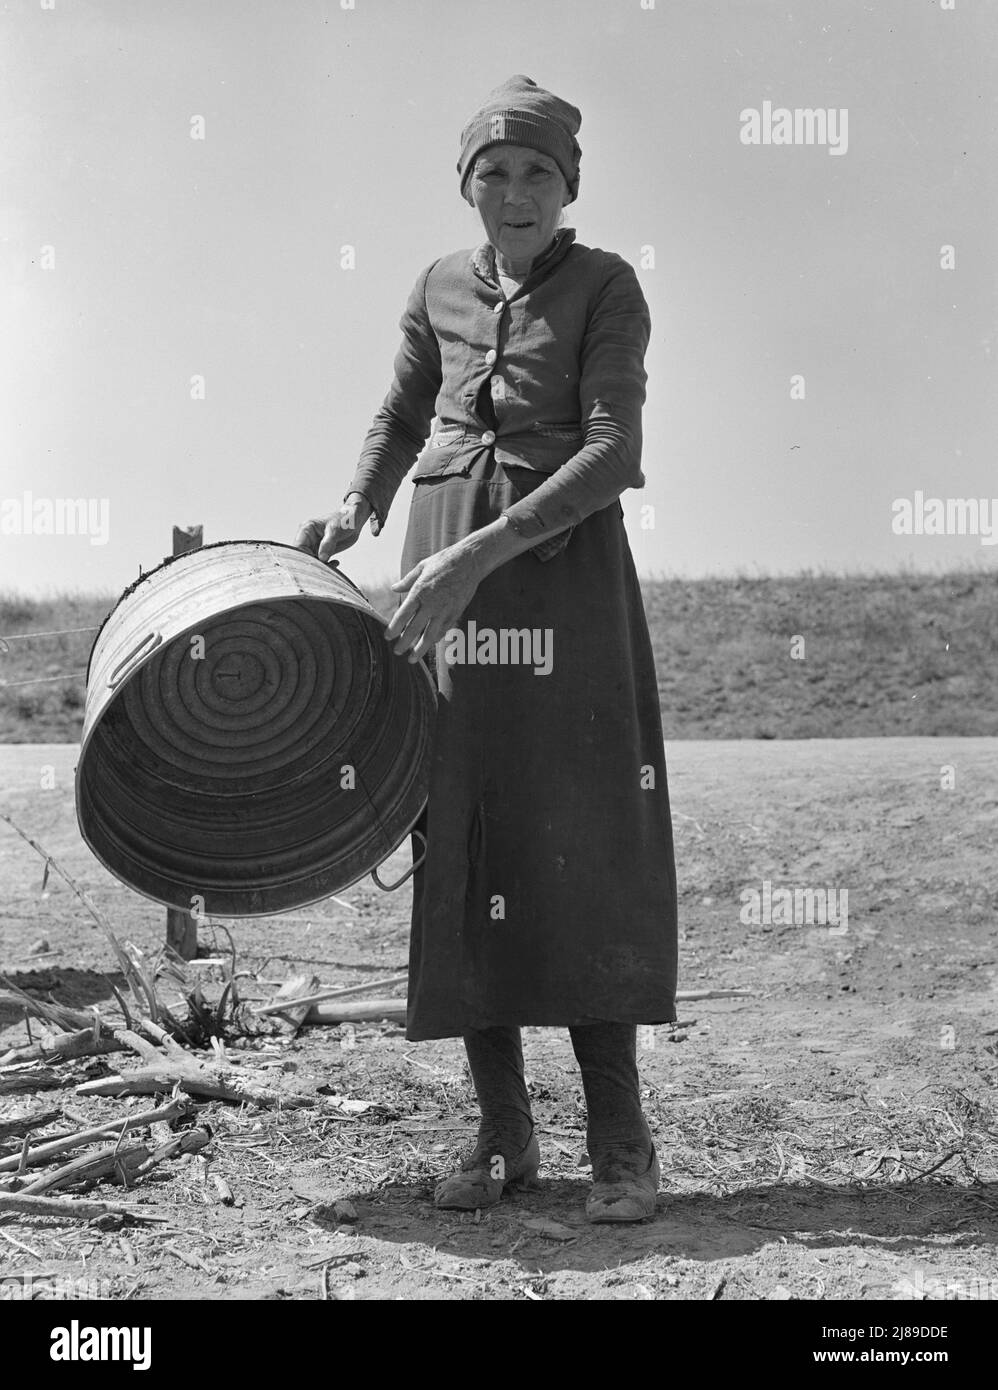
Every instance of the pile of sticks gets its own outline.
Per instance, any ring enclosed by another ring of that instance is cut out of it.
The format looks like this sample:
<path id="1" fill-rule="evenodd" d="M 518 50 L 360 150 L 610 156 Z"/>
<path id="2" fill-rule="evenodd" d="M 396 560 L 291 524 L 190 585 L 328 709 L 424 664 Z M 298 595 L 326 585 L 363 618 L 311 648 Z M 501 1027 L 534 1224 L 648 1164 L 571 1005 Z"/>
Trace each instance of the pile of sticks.
<path id="1" fill-rule="evenodd" d="M 38 1000 L 5 980 L 4 999 L 24 1009 L 26 1019 L 35 1018 L 61 1028 L 0 1056 L 0 1097 L 51 1090 L 64 1085 L 56 1067 L 62 1062 L 113 1052 L 136 1055 L 139 1064 L 77 1085 L 74 1093 L 80 1097 L 150 1095 L 170 1098 L 156 1107 L 32 1142 L 37 1131 L 58 1122 L 61 1112 L 49 1109 L 24 1118 L 0 1120 L 0 1213 L 54 1216 L 85 1221 L 128 1218 L 138 1221 L 167 1221 L 167 1216 L 144 1207 L 50 1194 L 88 1191 L 105 1182 L 133 1189 L 160 1163 L 204 1150 L 213 1137 L 208 1125 L 192 1123 L 206 1102 L 226 1101 L 241 1105 L 288 1108 L 315 1105 L 314 1097 L 277 1092 L 244 1067 L 232 1068 L 221 1043 L 215 1043 L 214 1056 L 205 1062 L 184 1048 L 152 1019 L 131 1014 L 125 1027 Z"/>
<path id="2" fill-rule="evenodd" d="M 87 1220 L 110 1214 L 128 1214 L 139 1220 L 166 1219 L 138 1208 L 121 1208 L 103 1202 L 54 1200 L 46 1195 L 60 1189 L 80 1188 L 86 1190 L 105 1180 L 130 1188 L 161 1162 L 183 1153 L 196 1153 L 210 1143 L 211 1133 L 207 1127 L 193 1127 L 171 1135 L 168 1128 L 178 1120 L 188 1118 L 196 1109 L 190 1101 L 178 1099 L 154 1110 L 109 1121 L 101 1125 L 37 1144 L 32 1149 L 27 1125 L 20 1153 L 0 1159 L 0 1211 L 39 1215 L 68 1214 Z M 151 1150 L 145 1142 L 125 1143 L 126 1136 L 133 1131 L 156 1126 L 170 1135 Z M 38 1177 L 29 1170 L 46 1165 L 98 1140 L 108 1141 L 67 1161 L 59 1161 Z"/>

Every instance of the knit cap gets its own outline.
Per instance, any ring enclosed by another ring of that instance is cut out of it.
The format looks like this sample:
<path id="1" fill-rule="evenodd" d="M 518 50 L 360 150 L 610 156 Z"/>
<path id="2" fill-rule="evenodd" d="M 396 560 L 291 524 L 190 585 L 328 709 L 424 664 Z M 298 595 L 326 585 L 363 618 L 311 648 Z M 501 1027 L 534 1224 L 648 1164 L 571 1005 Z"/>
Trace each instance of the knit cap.
<path id="1" fill-rule="evenodd" d="M 573 202 L 578 195 L 581 151 L 575 137 L 581 126 L 581 113 L 576 107 L 540 87 L 529 77 L 518 73 L 491 92 L 483 105 L 468 122 L 461 134 L 461 152 L 457 167 L 462 195 L 467 198 L 466 186 L 474 165 L 475 156 L 488 146 L 499 143 L 521 145 L 539 150 L 555 160 L 564 176 Z"/>

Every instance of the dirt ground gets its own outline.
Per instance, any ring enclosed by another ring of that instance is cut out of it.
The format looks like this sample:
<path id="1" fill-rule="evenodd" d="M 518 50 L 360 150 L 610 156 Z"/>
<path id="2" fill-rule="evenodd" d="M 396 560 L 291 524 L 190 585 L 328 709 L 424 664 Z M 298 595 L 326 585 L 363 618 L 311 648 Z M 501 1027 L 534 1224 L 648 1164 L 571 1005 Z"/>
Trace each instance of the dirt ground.
<path id="1" fill-rule="evenodd" d="M 258 1110 L 212 1102 L 197 1119 L 214 1131 L 206 1157 L 165 1163 L 128 1194 L 104 1184 L 92 1194 L 170 1213 L 169 1224 L 102 1230 L 32 1216 L 0 1219 L 0 1271 L 103 1280 L 110 1298 L 311 1299 L 973 1299 L 998 1297 L 998 1133 L 994 1123 L 998 1056 L 995 847 L 998 836 L 998 739 L 901 739 L 681 742 L 668 745 L 681 897 L 681 989 L 750 989 L 751 997 L 681 1004 L 679 1024 L 643 1032 L 640 1062 L 648 1109 L 664 1178 L 655 1220 L 635 1226 L 589 1227 L 581 1086 L 565 1031 L 526 1029 L 523 1045 L 543 1154 L 540 1187 L 478 1214 L 436 1212 L 431 1189 L 474 1136 L 474 1103 L 459 1041 L 407 1044 L 400 1026 L 313 1027 L 291 1042 L 269 1028 L 227 1043 L 230 1061 L 314 1102 L 300 1109 Z M 104 972 L 119 981 L 109 947 L 69 889 L 53 874 L 42 892 L 43 861 L 0 821 L 0 970 L 21 989 L 77 1007 L 116 1008 Z M 262 1002 L 286 974 L 304 967 L 335 988 L 406 970 L 408 890 L 385 897 L 367 880 L 342 894 L 353 910 L 329 902 L 287 917 L 232 923 L 245 999 Z M 54 855 L 106 911 L 116 932 L 151 953 L 163 942 L 165 910 L 116 883 L 80 841 L 73 806 L 74 745 L 0 747 L 0 807 Z M 76 1084 L 117 1068 L 115 1055 L 39 1068 L 36 1090 L 0 1096 L 0 1119 L 46 1110 L 59 1113 L 39 1138 L 152 1103 L 77 1096 Z M 742 891 L 778 887 L 848 890 L 847 926 L 741 921 Z M 26 1043 L 25 1024 L 15 1008 L 0 1004 L 0 1051 Z M 221 1203 L 214 1176 L 228 1181 L 237 1204 Z M 222 970 L 208 965 L 197 973 L 218 987 Z M 203 929 L 203 953 L 225 947 Z"/>

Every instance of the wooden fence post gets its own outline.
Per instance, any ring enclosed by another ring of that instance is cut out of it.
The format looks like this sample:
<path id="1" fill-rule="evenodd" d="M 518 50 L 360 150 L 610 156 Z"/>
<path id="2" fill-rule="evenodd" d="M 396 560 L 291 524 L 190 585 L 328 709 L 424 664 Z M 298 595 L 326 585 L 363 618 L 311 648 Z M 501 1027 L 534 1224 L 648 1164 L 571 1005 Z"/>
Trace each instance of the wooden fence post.
<path id="1" fill-rule="evenodd" d="M 184 961 L 196 958 L 198 945 L 197 934 L 197 923 L 190 910 L 167 907 L 166 942 Z M 201 548 L 203 542 L 203 525 L 197 525 L 184 528 L 173 526 L 173 557 Z"/>

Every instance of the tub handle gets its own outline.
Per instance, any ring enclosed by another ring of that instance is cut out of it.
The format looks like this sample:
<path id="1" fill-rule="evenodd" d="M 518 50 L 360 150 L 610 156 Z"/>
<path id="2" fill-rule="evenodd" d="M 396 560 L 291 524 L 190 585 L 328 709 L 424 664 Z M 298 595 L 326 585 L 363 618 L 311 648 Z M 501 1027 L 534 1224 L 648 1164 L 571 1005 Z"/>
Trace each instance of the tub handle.
<path id="1" fill-rule="evenodd" d="M 152 631 L 139 641 L 126 656 L 121 659 L 112 671 L 108 678 L 108 688 L 113 690 L 145 655 L 159 645 L 163 635 L 158 631 Z"/>
<path id="2" fill-rule="evenodd" d="M 419 831 L 414 829 L 411 833 L 422 842 L 422 851 L 418 859 L 414 861 L 408 871 L 394 884 L 385 884 L 379 876 L 377 868 L 371 871 L 371 876 L 378 887 L 387 892 L 393 892 L 403 885 L 420 866 L 426 861 L 426 837 Z"/>
<path id="3" fill-rule="evenodd" d="M 370 607 L 370 602 L 364 592 L 340 569 L 339 559 L 334 556 L 325 562 L 327 568 L 335 570 L 339 579 L 345 581 Z"/>

